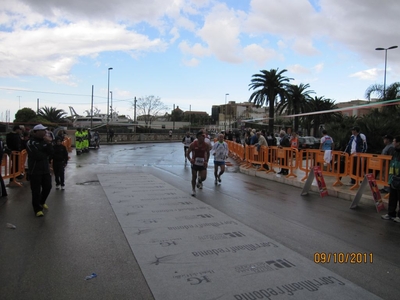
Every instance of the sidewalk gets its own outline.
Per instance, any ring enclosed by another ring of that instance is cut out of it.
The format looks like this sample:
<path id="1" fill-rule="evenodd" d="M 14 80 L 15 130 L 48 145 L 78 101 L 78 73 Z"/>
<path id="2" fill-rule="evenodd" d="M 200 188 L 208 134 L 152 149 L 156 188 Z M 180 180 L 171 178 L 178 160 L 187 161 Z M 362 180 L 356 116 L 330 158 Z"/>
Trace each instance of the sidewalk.
<path id="1" fill-rule="evenodd" d="M 241 173 L 262 178 L 269 180 L 278 182 L 298 187 L 302 189 L 304 187 L 306 180 L 302 181 L 305 176 L 305 172 L 299 169 L 294 170 L 294 172 L 297 177 L 291 177 L 287 178 L 286 176 L 271 172 L 272 173 L 267 173 L 264 171 L 260 171 L 254 167 L 248 169 L 243 165 L 239 167 Z M 350 183 L 350 177 L 343 177 L 340 181 L 344 184 L 341 186 L 333 186 L 333 184 L 336 180 L 336 178 L 329 176 L 324 176 L 324 181 L 325 181 L 329 196 L 343 199 L 352 202 L 354 199 L 359 189 L 351 190 L 349 189 L 353 186 Z M 374 201 L 371 191 L 368 186 L 364 191 L 360 205 L 364 201 Z M 315 178 L 311 187 L 310 192 L 319 193 L 319 190 Z M 382 199 L 384 203 L 388 204 L 388 200 L 383 197 L 387 194 L 381 194 Z M 274 170 L 277 172 L 279 170 Z"/>

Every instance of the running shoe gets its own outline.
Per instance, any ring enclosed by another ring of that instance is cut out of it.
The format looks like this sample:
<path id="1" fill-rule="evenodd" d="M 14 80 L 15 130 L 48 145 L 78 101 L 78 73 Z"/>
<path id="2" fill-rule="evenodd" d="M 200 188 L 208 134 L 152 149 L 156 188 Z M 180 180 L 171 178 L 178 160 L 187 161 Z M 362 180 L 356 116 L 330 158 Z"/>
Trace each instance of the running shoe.
<path id="1" fill-rule="evenodd" d="M 65 186 L 63 184 L 61 187 L 61 190 L 65 190 Z"/>
<path id="2" fill-rule="evenodd" d="M 43 209 L 49 209 L 48 205 L 46 204 L 44 204 L 42 205 Z"/>
<path id="3" fill-rule="evenodd" d="M 197 186 L 197 188 L 202 189 L 203 187 L 203 185 L 201 179 L 198 179 Z"/>
<path id="4" fill-rule="evenodd" d="M 36 217 L 43 217 L 44 215 L 45 214 L 41 211 L 39 211 L 36 213 Z"/>
<path id="5" fill-rule="evenodd" d="M 56 190 L 59 190 L 60 189 L 60 185 L 56 185 Z"/>
<path id="6" fill-rule="evenodd" d="M 215 185 L 219 184 L 218 183 L 218 180 L 216 178 L 215 180 Z"/>
<path id="7" fill-rule="evenodd" d="M 394 222 L 400 223 L 400 218 L 398 217 L 394 218 L 393 219 Z"/>
<path id="8" fill-rule="evenodd" d="M 196 190 L 195 189 L 191 191 L 193 192 L 191 194 L 193 197 L 196 196 Z"/>
<path id="9" fill-rule="evenodd" d="M 382 215 L 381 218 L 385 220 L 392 220 L 395 218 L 390 216 L 391 215 L 385 214 L 387 215 Z"/>

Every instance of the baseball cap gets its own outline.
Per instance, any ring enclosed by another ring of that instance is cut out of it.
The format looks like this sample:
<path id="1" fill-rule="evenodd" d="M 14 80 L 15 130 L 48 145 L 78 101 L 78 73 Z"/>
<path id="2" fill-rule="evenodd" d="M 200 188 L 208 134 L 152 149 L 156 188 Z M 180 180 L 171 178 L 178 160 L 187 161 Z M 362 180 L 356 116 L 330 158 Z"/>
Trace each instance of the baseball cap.
<path id="1" fill-rule="evenodd" d="M 34 132 L 35 131 L 41 130 L 45 130 L 48 128 L 42 125 L 43 124 L 39 124 L 33 127 Z"/>
<path id="2" fill-rule="evenodd" d="M 384 135 L 383 138 L 386 139 L 393 140 L 393 136 L 389 135 Z"/>

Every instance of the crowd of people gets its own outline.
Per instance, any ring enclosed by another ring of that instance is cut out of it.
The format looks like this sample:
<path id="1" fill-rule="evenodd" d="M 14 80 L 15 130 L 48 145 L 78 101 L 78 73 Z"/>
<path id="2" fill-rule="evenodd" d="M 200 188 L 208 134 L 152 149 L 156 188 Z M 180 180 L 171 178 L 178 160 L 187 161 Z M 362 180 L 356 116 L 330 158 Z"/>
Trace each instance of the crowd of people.
<path id="1" fill-rule="evenodd" d="M 288 132 L 281 130 L 278 136 L 264 130 L 247 129 L 242 134 L 238 131 L 221 132 L 218 136 L 218 140 L 212 146 L 205 129 L 197 132 L 195 141 L 188 131 L 182 142 L 184 145 L 185 163 L 189 160 L 192 167 L 192 196 L 196 196 L 196 185 L 200 190 L 203 183 L 207 176 L 207 169 L 210 153 L 214 156 L 214 170 L 215 184 L 221 183 L 221 176 L 225 171 L 225 162 L 228 157 L 229 150 L 227 143 L 223 140 L 228 140 L 245 145 L 255 145 L 259 151 L 261 146 L 270 146 L 289 147 L 298 149 L 299 145 L 299 135 L 295 132 Z M 389 198 L 388 213 L 381 217 L 385 220 L 392 220 L 400 223 L 400 188 L 393 186 L 392 182 L 394 177 L 400 177 L 400 136 L 384 135 L 383 140 L 385 146 L 381 154 L 393 156 L 388 167 L 389 177 L 387 181 L 388 185 L 380 190 L 381 193 L 390 193 Z M 360 169 L 364 167 L 358 157 L 358 153 L 366 153 L 368 148 L 367 139 L 366 135 L 360 131 L 358 125 L 351 128 L 351 135 L 342 153 L 347 153 L 352 159 L 352 175 L 350 183 L 352 186 L 356 183 L 354 178 Z M 332 152 L 335 148 L 334 140 L 324 128 L 318 149 L 324 151 L 324 161 L 329 167 L 332 156 Z M 277 174 L 288 175 L 288 170 L 283 168 Z"/>
<path id="2" fill-rule="evenodd" d="M 65 130 L 59 128 L 55 130 L 45 127 L 41 123 L 31 128 L 27 128 L 16 124 L 11 131 L 6 136 L 6 145 L 1 140 L 0 144 L 2 157 L 4 152 L 10 155 L 11 167 L 10 173 L 21 173 L 16 179 L 20 179 L 25 178 L 30 184 L 32 199 L 32 206 L 36 217 L 40 217 L 44 216 L 44 210 L 48 208 L 46 201 L 52 187 L 51 167 L 52 167 L 55 179 L 56 189 L 64 190 L 65 186 L 65 175 L 64 177 L 65 167 L 68 162 L 68 152 L 66 148 L 63 144 L 66 134 Z M 17 169 L 22 166 L 19 155 L 12 155 L 13 151 L 20 152 L 24 150 L 27 152 L 27 166 L 22 170 Z M 7 196 L 3 178 L 1 176 L 1 196 Z M 10 178 L 10 182 L 8 186 L 12 186 L 14 178 Z"/>

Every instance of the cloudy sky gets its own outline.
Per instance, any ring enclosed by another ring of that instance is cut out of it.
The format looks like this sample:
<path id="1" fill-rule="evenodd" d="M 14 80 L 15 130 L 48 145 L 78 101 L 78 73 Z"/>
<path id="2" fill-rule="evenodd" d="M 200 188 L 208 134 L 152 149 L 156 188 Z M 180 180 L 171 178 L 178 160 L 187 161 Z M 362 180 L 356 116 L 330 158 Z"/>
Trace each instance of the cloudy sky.
<path id="1" fill-rule="evenodd" d="M 383 83 L 384 73 L 385 51 L 374 51 L 378 47 L 400 46 L 400 32 L 398 28 L 400 9 L 400 0 L 145 0 L 15 0 L 0 2 L 0 121 L 5 121 L 8 111 L 12 119 L 19 108 L 29 107 L 36 110 L 38 105 L 67 110 L 70 105 L 80 114 L 90 109 L 92 86 L 94 86 L 94 105 L 104 114 L 107 110 L 108 68 L 113 68 L 110 72 L 110 89 L 113 99 L 113 108 L 121 114 L 133 115 L 132 102 L 134 97 L 157 96 L 169 107 L 178 106 L 183 110 L 211 111 L 211 106 L 229 101 L 243 102 L 248 100 L 251 93 L 248 88 L 252 75 L 264 69 L 288 69 L 286 76 L 293 78 L 292 84 L 307 83 L 316 94 L 340 102 L 364 98 L 365 89 L 372 84 Z M 387 84 L 400 80 L 400 48 L 388 51 Z"/>

